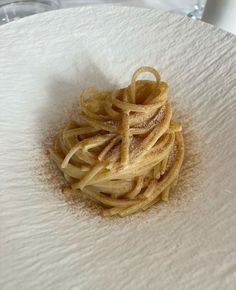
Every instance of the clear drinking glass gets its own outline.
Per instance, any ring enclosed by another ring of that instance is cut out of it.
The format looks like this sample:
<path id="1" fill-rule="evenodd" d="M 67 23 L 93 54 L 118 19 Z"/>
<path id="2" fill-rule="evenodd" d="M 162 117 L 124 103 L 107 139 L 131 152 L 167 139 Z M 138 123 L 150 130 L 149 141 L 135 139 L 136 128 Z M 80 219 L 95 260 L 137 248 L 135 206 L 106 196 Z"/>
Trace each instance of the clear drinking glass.
<path id="1" fill-rule="evenodd" d="M 192 18 L 195 19 L 201 19 L 204 10 L 205 4 L 207 0 L 145 0 L 145 3 L 155 4 L 158 9 L 169 11 L 180 14 L 187 15 Z"/>
<path id="2" fill-rule="evenodd" d="M 38 13 L 52 10 L 60 8 L 60 1 L 58 0 L 4 0 L 0 0 L 0 25 L 3 24 L 31 15 Z"/>
<path id="3" fill-rule="evenodd" d="M 194 7 L 194 10 L 189 13 L 188 16 L 194 19 L 201 19 L 203 14 L 204 9 L 206 1 L 207 0 L 198 0 Z"/>

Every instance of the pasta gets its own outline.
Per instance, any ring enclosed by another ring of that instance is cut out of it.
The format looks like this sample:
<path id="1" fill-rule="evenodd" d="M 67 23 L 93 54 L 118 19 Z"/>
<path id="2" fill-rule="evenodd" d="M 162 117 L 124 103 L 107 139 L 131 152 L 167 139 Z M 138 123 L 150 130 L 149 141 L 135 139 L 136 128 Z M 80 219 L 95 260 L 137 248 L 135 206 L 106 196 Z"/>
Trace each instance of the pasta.
<path id="1" fill-rule="evenodd" d="M 176 184 L 184 156 L 184 147 L 181 124 L 172 121 L 172 107 L 167 95 L 168 85 L 160 80 L 159 74 L 153 67 L 141 67 L 133 74 L 130 86 L 115 91 L 101 92 L 93 88 L 87 88 L 80 94 L 80 122 L 72 121 L 60 132 L 53 149 L 50 151 L 50 155 L 64 175 L 68 183 L 67 192 L 76 193 L 84 195 L 98 203 L 101 204 L 104 216 L 118 215 L 122 217 L 129 215 L 141 210 L 145 210 L 162 200 L 167 202 L 171 188 Z M 138 80 L 141 73 L 151 73 L 155 80 Z"/>

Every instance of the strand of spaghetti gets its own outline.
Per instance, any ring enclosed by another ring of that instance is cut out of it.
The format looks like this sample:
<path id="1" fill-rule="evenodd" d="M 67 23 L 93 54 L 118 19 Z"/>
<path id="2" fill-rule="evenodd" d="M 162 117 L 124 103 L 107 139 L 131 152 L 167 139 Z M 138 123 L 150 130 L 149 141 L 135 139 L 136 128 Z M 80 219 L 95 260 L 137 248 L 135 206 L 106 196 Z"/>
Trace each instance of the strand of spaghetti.
<path id="1" fill-rule="evenodd" d="M 67 154 L 70 149 L 70 141 L 69 143 L 67 139 L 64 143 L 64 141 L 63 136 L 65 131 L 69 130 L 70 129 L 75 128 L 78 124 L 76 122 L 72 121 L 68 123 L 60 133 L 59 136 L 59 143 L 61 148 L 65 155 Z M 76 161 L 76 158 L 72 158 L 75 159 Z"/>
<path id="2" fill-rule="evenodd" d="M 120 170 L 114 170 L 115 165 L 110 172 L 104 172 L 99 174 L 95 177 L 93 181 L 96 182 L 105 182 L 106 180 L 115 179 L 119 180 L 122 179 L 130 177 L 130 178 L 134 178 L 137 176 L 147 174 L 149 171 L 150 173 L 150 167 L 152 167 L 162 158 L 164 158 L 163 155 L 162 156 L 160 152 L 160 158 L 159 156 L 157 161 L 149 162 L 148 164 L 144 164 L 144 166 L 137 167 L 134 165 L 130 166 L 129 168 L 125 168 L 125 170 L 121 169 L 123 168 L 122 166 Z M 135 172 L 133 171 L 136 170 Z"/>
<path id="3" fill-rule="evenodd" d="M 71 177 L 65 173 L 64 172 L 64 177 L 67 182 L 71 184 L 77 181 L 78 180 Z"/>
<path id="4" fill-rule="evenodd" d="M 174 165 L 163 179 L 163 180 L 159 182 L 157 187 L 157 182 L 153 182 L 153 183 L 149 185 L 149 189 L 145 191 L 144 195 L 146 198 L 145 200 L 140 202 L 139 204 L 131 206 L 119 212 L 119 215 L 123 217 L 131 214 L 143 208 L 145 208 L 150 204 L 152 204 L 155 200 L 161 193 L 163 190 L 171 184 L 178 174 L 183 161 L 184 151 L 183 139 L 181 134 L 177 133 L 176 139 L 178 144 L 179 149 L 177 159 Z"/>
<path id="5" fill-rule="evenodd" d="M 136 130 L 138 134 L 142 133 L 147 133 L 151 131 L 151 129 L 152 129 L 158 125 L 160 126 L 163 122 L 164 120 L 163 107 L 159 109 L 153 114 L 147 115 L 149 116 L 145 118 L 143 122 L 140 120 L 139 124 L 135 125 L 132 129 L 132 133 L 136 133 L 135 130 Z M 142 131 L 139 133 L 138 129 L 139 130 Z"/>
<path id="6" fill-rule="evenodd" d="M 127 174 L 131 179 L 137 175 L 143 175 L 145 171 L 149 170 L 157 163 L 164 159 L 171 149 L 173 140 L 173 137 L 165 144 L 169 146 L 164 148 L 166 149 L 164 150 L 160 147 L 158 152 L 158 149 L 156 155 L 151 155 L 149 159 L 145 158 L 145 163 L 138 167 L 133 164 L 129 166 L 131 171 L 129 174 L 129 170 L 124 170 L 123 168 L 123 172 L 120 170 L 117 171 L 115 167 L 113 170 L 103 173 L 97 175 L 94 181 L 96 183 L 119 178 L 127 178 Z M 81 172 L 80 170 L 78 176 L 77 174 L 76 167 L 72 165 L 68 164 L 67 168 L 64 169 L 64 170 L 68 168 L 67 173 L 69 175 L 75 178 L 80 179 L 81 177 Z M 120 168 L 119 164 L 117 168 Z M 136 166 L 136 171 L 134 171 L 134 170 Z"/>
<path id="7" fill-rule="evenodd" d="M 130 199 L 134 199 L 140 192 L 143 186 L 143 180 L 144 180 L 143 176 L 140 176 L 137 178 L 137 182 L 133 190 L 131 191 L 127 194 L 126 193 L 126 197 Z"/>
<path id="8" fill-rule="evenodd" d="M 170 186 L 166 188 L 165 189 L 162 193 L 161 196 L 161 200 L 166 201 L 168 201 L 170 189 Z"/>
<path id="9" fill-rule="evenodd" d="M 88 189 L 89 188 L 84 188 L 82 192 L 83 193 L 92 198 L 102 203 L 107 206 L 122 207 L 120 208 L 125 207 L 136 204 L 140 201 L 136 200 L 119 199 L 115 199 L 102 194 Z"/>
<path id="10" fill-rule="evenodd" d="M 97 162 L 95 157 L 93 153 L 86 151 L 88 152 L 83 152 L 82 150 L 75 152 L 75 155 L 79 161 L 80 163 L 91 164 L 91 165 Z M 77 137 L 73 136 L 65 140 L 69 146 L 69 149 L 65 155 L 66 156 L 72 148 L 78 144 L 78 142 L 82 142 L 80 141 L 78 141 Z M 73 155 L 72 159 L 73 161 L 73 157 L 74 157 Z"/>
<path id="11" fill-rule="evenodd" d="M 74 154 L 76 154 L 79 149 L 81 149 L 81 144 L 79 143 L 73 147 L 68 153 L 63 161 L 61 165 L 62 170 L 63 169 L 67 167 L 69 163 L 71 158 L 72 158 Z"/>
<path id="12" fill-rule="evenodd" d="M 181 133 L 176 133 L 176 138 L 178 149 L 178 153 L 174 162 L 174 163 L 167 174 L 166 174 L 160 182 L 156 182 L 156 192 L 161 192 L 167 187 L 171 185 L 171 184 L 177 177 L 183 161 L 184 153 L 184 149 L 183 138 Z M 148 195 L 146 192 L 145 197 L 149 197 L 149 193 Z"/>
<path id="13" fill-rule="evenodd" d="M 96 163 L 95 157 L 93 153 L 88 152 L 88 154 L 84 154 L 84 152 L 80 151 L 82 152 L 77 152 L 71 157 L 71 161 L 75 166 L 79 166 L 88 164 L 92 164 Z M 67 150 L 63 151 L 64 156 L 63 159 L 69 152 L 77 143 L 77 140 L 74 140 L 74 137 L 71 137 L 65 141 L 64 144 L 67 144 Z M 59 139 L 59 144 L 61 150 L 62 146 L 61 142 Z"/>
<path id="14" fill-rule="evenodd" d="M 110 119 L 110 117 L 108 116 L 103 115 L 99 114 L 97 114 L 93 112 L 90 110 L 89 109 L 86 105 L 85 101 L 84 100 L 84 93 L 82 92 L 80 96 L 80 107 L 83 113 L 89 117 L 94 119 L 97 120 L 105 121 Z"/>
<path id="15" fill-rule="evenodd" d="M 105 135 L 99 135 L 89 138 L 88 138 L 85 140 L 81 141 L 82 145 L 82 150 L 87 151 L 93 148 L 95 148 L 99 146 L 104 145 L 106 142 L 111 140 L 114 136 L 114 134 L 107 134 Z"/>
<path id="16" fill-rule="evenodd" d="M 108 170 L 112 171 L 115 166 L 116 163 L 119 159 L 119 152 L 117 151 L 116 153 L 118 154 L 115 154 L 106 160 L 108 161 L 109 161 L 109 162 L 106 167 Z"/>
<path id="17" fill-rule="evenodd" d="M 128 207 L 124 209 L 116 207 L 115 207 L 108 209 L 104 209 L 102 212 L 102 213 L 104 217 L 116 215 L 118 214 L 119 215 L 122 217 L 129 215 L 131 214 L 129 212 L 132 210 Z M 147 199 L 140 202 L 137 206 L 135 204 L 132 209 L 133 209 L 134 213 L 135 212 L 142 209 L 142 210 L 146 210 L 150 207 L 152 206 L 159 201 L 160 201 L 161 197 L 159 196 L 157 196 L 157 197 L 150 201 L 150 199 Z"/>
<path id="18" fill-rule="evenodd" d="M 158 126 L 154 128 L 151 132 L 142 142 L 138 147 L 137 149 L 133 151 L 131 155 L 131 159 L 141 159 L 151 148 L 157 141 L 168 129 L 170 122 L 172 114 L 172 112 L 171 107 L 169 102 L 167 102 L 165 106 L 166 106 L 166 109 L 164 118 L 161 127 Z"/>
<path id="19" fill-rule="evenodd" d="M 63 152 L 64 155 L 66 155 L 69 151 L 70 150 L 68 144 L 65 142 L 63 142 L 63 138 L 62 137 L 63 133 L 60 133 L 59 136 L 57 144 L 55 147 L 57 146 L 57 148 L 60 148 L 60 151 Z"/>
<path id="20" fill-rule="evenodd" d="M 133 112 L 132 115 L 130 115 L 129 123 L 130 127 L 135 126 L 139 126 L 140 124 L 144 124 L 148 122 L 151 118 L 155 116 L 158 110 L 159 109 L 152 109 L 154 110 L 149 110 L 149 112 L 144 112 L 146 113 L 140 112 L 142 113 Z M 163 100 L 163 106 L 165 102 Z"/>
<path id="21" fill-rule="evenodd" d="M 121 101 L 115 98 L 112 99 L 112 104 L 118 108 L 124 110 L 128 110 L 134 112 L 140 112 L 145 113 L 150 110 L 156 110 L 162 106 L 166 102 L 162 100 L 156 103 L 152 104 L 148 104 L 144 105 L 140 104 L 135 104 L 127 103 L 123 101 Z"/>
<path id="22" fill-rule="evenodd" d="M 123 168 L 118 165 L 120 164 L 117 164 L 114 168 L 113 166 L 113 171 L 102 174 L 100 175 L 106 178 L 105 179 L 119 178 L 123 178 L 127 175 L 131 177 L 139 176 L 145 172 L 153 166 L 163 160 L 169 153 L 172 147 L 174 141 L 174 137 L 170 135 L 170 137 L 166 143 L 165 149 L 164 146 L 159 148 L 157 146 L 157 150 L 154 152 L 150 153 L 146 156 L 145 160 L 137 162 L 138 163 L 131 163 L 128 168 Z M 98 179 L 101 176 L 97 176 Z"/>
<path id="23" fill-rule="evenodd" d="M 135 183 L 133 181 L 117 180 L 115 181 L 111 181 L 94 184 L 90 186 L 92 188 L 96 190 L 104 193 L 108 195 L 114 195 L 118 198 L 123 196 L 127 194 L 130 190 L 131 191 Z"/>
<path id="24" fill-rule="evenodd" d="M 95 183 L 92 185 L 99 187 L 99 188 L 103 188 L 103 191 L 109 191 L 110 187 L 111 188 L 118 191 L 122 188 L 126 190 L 128 193 L 133 188 L 136 183 L 132 178 L 131 179 L 117 180 L 112 180 L 104 182 Z"/>
<path id="25" fill-rule="evenodd" d="M 118 122 L 116 123 L 115 123 L 111 121 L 107 121 L 103 122 L 96 120 L 94 120 L 89 117 L 85 115 L 81 115 L 81 119 L 82 119 L 88 123 L 89 125 L 101 130 L 104 130 L 113 133 L 117 133 L 119 124 Z"/>
<path id="26" fill-rule="evenodd" d="M 178 123 L 171 122 L 167 132 L 169 133 L 180 132 L 182 131 L 182 125 Z"/>
<path id="27" fill-rule="evenodd" d="M 100 130 L 104 130 L 113 133 L 118 133 L 119 129 L 118 130 L 119 126 L 120 126 L 118 121 L 113 121 L 115 122 L 110 121 L 102 122 L 93 120 L 86 116 L 82 116 L 83 119 L 87 121 L 90 125 L 90 126 L 94 126 L 98 131 Z M 154 128 L 154 125 L 149 128 L 130 128 L 129 133 L 131 135 L 144 134 L 150 131 L 150 129 Z M 143 118 L 140 120 L 141 122 L 146 120 L 150 118 L 151 117 L 146 117 L 145 119 Z M 157 125 L 160 127 L 162 126 L 162 123 L 161 123 Z M 130 120 L 132 120 L 132 116 L 131 114 Z M 138 123 L 138 122 L 136 119 L 135 121 Z M 164 121 L 164 117 L 163 120 L 161 121 Z M 131 121 L 130 123 L 132 123 Z"/>
<path id="28" fill-rule="evenodd" d="M 112 104 L 111 100 L 112 98 L 116 98 L 116 97 L 119 93 L 119 91 L 114 91 L 112 95 L 107 96 L 106 100 L 105 101 L 104 108 L 108 115 L 114 120 L 119 120 L 120 118 L 120 113 L 119 113 L 112 108 Z"/>
<path id="29" fill-rule="evenodd" d="M 108 217 L 119 214 L 122 209 L 118 207 L 113 207 L 109 209 L 103 209 L 102 214 L 104 217 L 107 217 L 110 216 Z"/>
<path id="30" fill-rule="evenodd" d="M 140 160 L 140 168 L 138 167 L 138 163 L 130 163 L 130 165 L 126 168 L 121 167 L 118 165 L 114 167 L 112 171 L 105 172 L 99 174 L 95 177 L 94 182 L 99 182 L 107 180 L 123 178 L 127 178 L 125 176 L 134 177 L 137 175 L 141 175 L 143 171 L 145 171 L 147 166 L 150 170 L 150 165 L 154 163 L 155 164 L 156 164 L 163 160 L 170 152 L 173 145 L 174 140 L 173 136 L 169 141 L 165 148 L 158 150 L 152 154 L 148 154 L 151 156 L 146 156 L 146 158 L 141 162 Z"/>
<path id="31" fill-rule="evenodd" d="M 113 138 L 110 142 L 110 144 L 109 142 L 105 148 L 104 146 L 104 148 L 100 153 L 98 156 L 98 160 L 104 160 L 104 159 L 106 155 L 112 148 L 112 147 L 116 145 L 119 140 L 120 142 L 120 136 L 117 136 Z"/>
<path id="32" fill-rule="evenodd" d="M 122 125 L 121 132 L 122 136 L 121 149 L 121 165 L 125 167 L 128 165 L 129 161 L 129 139 L 129 110 L 124 110 L 122 114 L 122 118 L 121 127 Z M 124 91 L 124 95 L 123 98 L 126 103 L 128 101 L 127 92 L 128 91 Z"/>
<path id="33" fill-rule="evenodd" d="M 166 169 L 169 156 L 166 157 L 166 158 L 161 161 L 160 166 L 160 174 L 163 175 L 165 173 Z"/>
<path id="34" fill-rule="evenodd" d="M 63 139 L 69 138 L 73 136 L 78 136 L 82 134 L 85 134 L 97 132 L 99 131 L 99 129 L 90 127 L 87 126 L 87 127 L 74 128 L 74 129 L 67 130 L 63 132 Z"/>
<path id="35" fill-rule="evenodd" d="M 84 171 L 89 171 L 90 169 L 90 167 L 82 165 L 81 164 L 80 169 L 81 171 L 86 172 Z"/>
<path id="36" fill-rule="evenodd" d="M 125 209 L 119 212 L 119 215 L 122 217 L 132 214 L 142 209 L 149 204 L 155 199 L 151 196 L 151 197 L 145 199 L 139 202 L 138 204 L 128 207 Z M 152 184 L 151 182 L 145 192 L 152 194 L 153 194 L 155 187 L 155 185 L 153 181 Z M 159 192 L 158 196 L 160 194 Z"/>
<path id="37" fill-rule="evenodd" d="M 161 176 L 160 171 L 160 166 L 161 162 L 159 163 L 155 166 L 153 170 L 154 170 L 153 173 L 155 179 L 156 177 L 157 181 L 160 177 Z"/>
<path id="38" fill-rule="evenodd" d="M 67 168 L 63 169 L 64 173 L 65 172 L 72 177 L 79 179 L 81 178 L 82 174 L 81 170 L 70 164 L 68 164 Z M 105 177 L 99 179 L 98 181 L 98 177 L 96 182 L 100 182 L 102 181 L 109 180 L 109 176 L 108 178 L 103 178 Z M 54 157 L 53 159 L 58 163 L 58 166 L 61 166 L 62 161 L 61 157 L 59 163 L 57 158 L 57 161 Z M 114 178 L 116 178 L 118 177 L 116 173 L 114 173 Z M 141 171 L 137 171 L 137 174 L 141 174 Z M 142 167 L 141 170 L 145 170 L 145 167 Z M 129 178 L 133 177 L 130 174 Z M 124 173 L 125 176 L 128 173 Z M 149 166 L 146 167 L 149 168 Z M 159 161 L 154 161 L 157 162 Z M 111 177 L 110 179 L 112 179 Z M 163 152 L 162 153 L 163 155 Z"/>
<path id="39" fill-rule="evenodd" d="M 73 155 L 79 150 L 82 149 L 86 150 L 85 151 L 89 149 L 100 145 L 107 141 L 109 141 L 115 135 L 109 134 L 105 135 L 100 135 L 89 138 L 85 140 L 81 141 L 72 148 L 66 156 L 61 166 L 61 168 L 65 168 L 68 164 Z"/>
<path id="40" fill-rule="evenodd" d="M 154 109 L 150 110 L 150 109 L 146 111 L 144 112 L 146 113 L 138 112 L 140 113 L 134 112 L 130 117 L 130 126 L 134 126 L 146 122 L 152 118 L 157 112 L 158 109 Z M 160 96 L 155 90 L 144 100 L 143 104 L 152 104 L 157 102 L 160 103 L 161 107 L 160 105 L 159 109 L 164 105 L 167 100 L 167 92 L 165 92 L 160 89 Z M 146 83 L 148 81 L 142 81 Z M 147 100 L 147 99 L 149 99 L 148 103 Z"/>
<path id="41" fill-rule="evenodd" d="M 146 121 L 152 117 L 156 112 L 157 111 L 155 108 L 150 110 L 151 109 L 144 111 L 146 112 L 133 112 L 131 116 L 130 114 L 130 126 L 134 126 Z M 109 97 L 107 99 L 108 104 L 109 102 L 109 107 L 112 107 L 112 99 L 119 99 L 120 97 L 126 89 L 122 89 L 115 92 Z M 112 112 L 116 115 L 112 118 L 115 120 L 119 120 L 120 118 L 120 114 L 113 109 L 112 108 Z M 164 95 L 156 101 L 161 102 L 163 102 L 163 105 L 167 99 L 167 97 L 168 96 Z M 146 86 L 147 82 L 149 83 L 149 81 L 138 81 L 143 83 L 142 87 Z M 156 95 L 154 90 L 151 94 L 151 96 Z M 154 83 L 155 85 L 155 81 L 150 83 Z M 127 97 L 129 97 L 129 94 L 127 94 Z"/>
<path id="42" fill-rule="evenodd" d="M 141 209 L 144 211 L 145 211 L 154 205 L 161 200 L 161 196 L 159 195 L 151 201 L 147 203 L 146 202 L 146 206 L 145 204 Z"/>
<path id="43" fill-rule="evenodd" d="M 87 185 L 89 181 L 91 181 L 94 176 L 105 167 L 105 164 L 103 163 L 98 163 L 94 165 L 95 166 L 81 178 L 80 181 L 73 184 L 72 183 L 72 188 L 75 189 L 79 189 L 83 190 L 86 185 Z"/>
<path id="44" fill-rule="evenodd" d="M 159 101 L 164 100 L 166 101 L 167 99 L 168 86 L 165 82 L 161 82 L 159 86 L 158 91 L 154 91 L 154 93 L 147 98 L 144 102 L 144 104 L 152 104 Z"/>
<path id="45" fill-rule="evenodd" d="M 74 178 L 79 179 L 84 175 L 84 172 L 80 170 L 80 168 L 70 164 L 68 164 L 67 168 L 62 169 L 63 173 L 65 173 L 69 176 Z M 50 150 L 50 155 L 52 159 L 61 170 L 61 165 L 63 161 L 63 160 L 57 153 L 52 150 Z"/>
<path id="46" fill-rule="evenodd" d="M 159 74 L 154 68 L 146 66 L 143 66 L 136 70 L 133 75 L 131 80 L 131 84 L 129 88 L 129 89 L 131 100 L 132 103 L 136 103 L 136 97 L 135 99 L 136 89 L 135 91 L 136 85 L 136 81 L 138 77 L 141 73 L 148 72 L 154 75 L 155 79 L 156 79 L 157 87 L 159 86 L 160 80 L 160 76 Z"/>

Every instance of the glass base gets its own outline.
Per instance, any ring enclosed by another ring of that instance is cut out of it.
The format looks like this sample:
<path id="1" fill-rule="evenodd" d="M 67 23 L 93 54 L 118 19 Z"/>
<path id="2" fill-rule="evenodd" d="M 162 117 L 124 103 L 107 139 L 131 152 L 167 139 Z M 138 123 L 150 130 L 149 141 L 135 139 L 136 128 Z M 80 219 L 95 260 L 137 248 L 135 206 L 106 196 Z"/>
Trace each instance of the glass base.
<path id="1" fill-rule="evenodd" d="M 196 5 L 194 6 L 194 10 L 187 14 L 189 17 L 195 20 L 200 20 L 202 17 L 204 9 L 204 6 L 200 6 Z"/>
<path id="2" fill-rule="evenodd" d="M 11 1 L 9 1 L 4 4 L 3 5 L 0 1 L 0 25 L 3 24 L 28 16 L 43 12 L 49 11 L 54 9 L 59 8 L 55 3 L 54 1 L 50 2 L 51 1 L 15 1 L 17 2 L 12 1 L 12 3 L 8 3 Z"/>

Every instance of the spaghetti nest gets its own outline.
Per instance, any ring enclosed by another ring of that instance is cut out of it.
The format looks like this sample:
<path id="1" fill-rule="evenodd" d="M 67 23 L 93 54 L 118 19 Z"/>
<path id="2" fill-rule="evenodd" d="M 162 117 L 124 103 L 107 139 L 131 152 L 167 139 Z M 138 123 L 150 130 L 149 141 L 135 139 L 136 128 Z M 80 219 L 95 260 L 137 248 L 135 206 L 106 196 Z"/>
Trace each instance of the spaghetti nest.
<path id="1" fill-rule="evenodd" d="M 158 73 L 153 67 L 141 67 L 133 74 L 130 86 L 111 92 L 100 92 L 93 88 L 84 89 L 80 97 L 80 111 L 79 122 L 72 121 L 61 132 L 51 153 L 52 158 L 63 173 L 69 185 L 67 192 L 85 195 L 101 205 L 105 216 L 117 215 L 126 216 L 141 210 L 145 210 L 160 200 L 168 200 L 170 189 L 175 186 L 183 160 L 184 148 L 181 125 L 172 121 L 172 108 L 167 96 L 167 84 L 161 81 Z M 139 75 L 148 72 L 155 76 L 155 81 L 147 80 L 137 80 Z"/>

